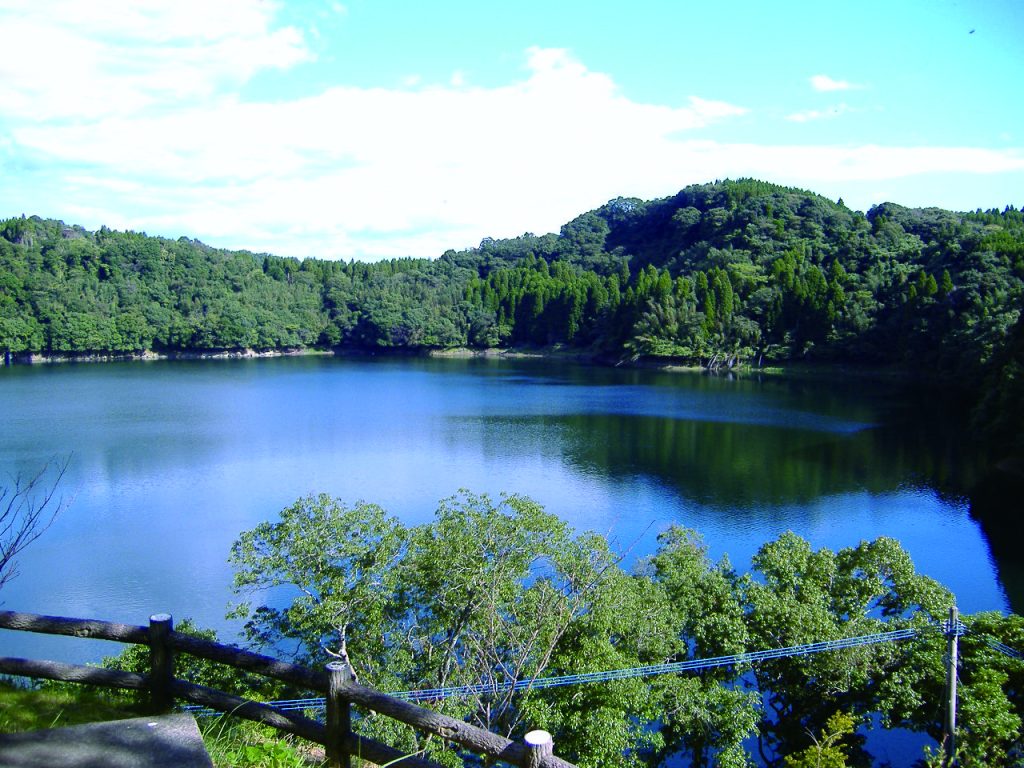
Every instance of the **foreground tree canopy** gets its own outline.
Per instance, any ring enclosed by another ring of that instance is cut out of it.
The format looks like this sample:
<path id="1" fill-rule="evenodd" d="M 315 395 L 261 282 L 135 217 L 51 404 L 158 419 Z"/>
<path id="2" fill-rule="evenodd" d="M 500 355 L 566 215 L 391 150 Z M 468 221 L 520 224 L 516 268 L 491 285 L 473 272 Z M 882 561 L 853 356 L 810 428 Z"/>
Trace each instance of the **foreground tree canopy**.
<path id="1" fill-rule="evenodd" d="M 250 642 L 317 667 L 336 656 L 348 656 L 362 683 L 390 692 L 483 684 L 487 693 L 448 698 L 429 705 L 512 738 L 535 726 L 553 731 L 559 753 L 583 766 L 657 765 L 682 754 L 695 765 L 747 766 L 755 753 L 772 766 L 869 764 L 863 734 L 871 727 L 904 727 L 942 737 L 945 636 L 932 625 L 945 617 L 954 597 L 934 581 L 919 574 L 898 542 L 883 538 L 836 552 L 817 550 L 791 532 L 761 547 L 748 574 L 738 574 L 727 561 L 713 564 L 696 533 L 674 527 L 661 535 L 657 552 L 628 571 L 602 536 L 577 533 L 526 497 L 504 496 L 498 500 L 463 492 L 441 503 L 432 522 L 408 528 L 373 504 L 348 505 L 324 495 L 300 499 L 273 521 L 242 534 L 231 550 L 238 591 L 267 601 L 238 606 Z M 960 743 L 962 765 L 1019 765 L 1022 743 L 1024 663 L 1000 655 L 981 642 L 981 634 L 1024 648 L 1024 620 L 985 613 L 966 620 L 975 632 L 962 638 Z M 929 628 L 916 639 L 662 676 L 539 689 L 532 683 L 551 676 L 613 670 L 852 637 L 901 628 Z M 363 731 L 453 765 L 461 765 L 457 755 L 371 715 L 358 723 Z"/>
<path id="2" fill-rule="evenodd" d="M 986 395 L 982 421 L 996 431 L 1017 434 L 1021 423 L 998 415 L 1008 402 L 1017 418 L 1024 398 L 1021 304 L 1024 293 L 1024 214 L 1015 208 L 965 213 L 882 204 L 863 214 L 809 192 L 748 179 L 693 186 L 662 200 L 617 199 L 564 225 L 559 234 L 484 241 L 475 249 L 447 252 L 437 259 L 402 259 L 376 263 L 300 260 L 215 249 L 185 238 L 176 241 L 105 229 L 95 232 L 36 217 L 0 220 L 0 353 L 97 354 L 236 349 L 352 348 L 376 350 L 561 344 L 610 361 L 634 357 L 670 357 L 711 366 L 763 361 L 819 360 L 899 366 L 948 375 Z"/>

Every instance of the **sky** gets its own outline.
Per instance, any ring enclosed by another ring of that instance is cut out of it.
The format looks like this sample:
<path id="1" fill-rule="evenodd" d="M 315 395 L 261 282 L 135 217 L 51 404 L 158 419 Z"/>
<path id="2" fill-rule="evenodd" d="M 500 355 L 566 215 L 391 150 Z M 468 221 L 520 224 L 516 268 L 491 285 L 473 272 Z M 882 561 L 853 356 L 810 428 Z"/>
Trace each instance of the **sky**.
<path id="1" fill-rule="evenodd" d="M 863 212 L 879 202 L 969 210 L 1024 204 L 1024 3 L 1019 0 L 780 1 L 600 0 L 292 0 L 0 0 L 0 217 L 37 214 L 94 229 L 108 227 L 286 256 L 373 260 L 403 256 L 432 257 L 494 238 L 546 233 L 615 197 L 666 198 L 689 184 L 746 176 L 812 190 Z"/>

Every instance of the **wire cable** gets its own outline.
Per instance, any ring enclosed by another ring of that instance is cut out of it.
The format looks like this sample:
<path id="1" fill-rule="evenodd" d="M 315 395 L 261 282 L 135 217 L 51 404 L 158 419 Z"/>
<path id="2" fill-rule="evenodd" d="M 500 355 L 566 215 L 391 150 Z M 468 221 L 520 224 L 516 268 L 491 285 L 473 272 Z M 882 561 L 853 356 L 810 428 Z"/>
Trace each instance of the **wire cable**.
<path id="1" fill-rule="evenodd" d="M 737 654 L 630 668 L 541 678 L 394 692 L 387 694 L 395 698 L 415 702 L 433 701 L 450 698 L 544 689 L 643 677 L 648 677 L 729 666 L 737 666 L 780 658 L 802 656 L 886 642 L 893 642 L 916 638 L 928 629 L 911 628 L 854 637 Z M 271 702 L 267 704 L 282 711 L 325 710 L 326 700 L 320 697 Z M 189 705 L 185 710 L 197 715 L 204 715 L 212 711 L 198 705 Z"/>

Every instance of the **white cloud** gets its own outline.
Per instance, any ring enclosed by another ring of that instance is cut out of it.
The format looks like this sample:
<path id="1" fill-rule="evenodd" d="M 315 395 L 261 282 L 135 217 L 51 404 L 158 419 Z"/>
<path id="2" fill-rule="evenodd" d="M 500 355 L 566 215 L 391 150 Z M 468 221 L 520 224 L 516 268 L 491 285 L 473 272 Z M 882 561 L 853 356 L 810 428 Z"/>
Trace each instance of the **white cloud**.
<path id="1" fill-rule="evenodd" d="M 258 0 L 176 0 L 105 0 L 101 5 L 70 0 L 3 0 L 0 4 L 0 24 L 4 31 L 4 45 L 0 47 L 0 117 L 39 121 L 60 118 L 92 120 L 108 115 L 133 114 L 150 107 L 165 109 L 198 98 L 210 97 L 223 87 L 236 87 L 261 69 L 289 67 L 311 58 L 300 31 L 292 27 L 273 28 L 276 5 Z"/>
<path id="2" fill-rule="evenodd" d="M 393 88 L 332 87 L 308 97 L 270 102 L 245 101 L 237 87 L 262 69 L 290 67 L 311 57 L 298 30 L 276 25 L 275 5 L 255 0 L 176 0 L 109 0 L 112 15 L 94 13 L 95 5 L 62 0 L 28 2 L 0 0 L 0 29 L 15 29 L 0 55 L 0 173 L 19 167 L 19 185 L 0 185 L 0 212 L 34 212 L 97 228 L 101 224 L 289 255 L 335 257 L 437 256 L 447 248 L 473 245 L 483 237 L 554 231 L 567 220 L 618 195 L 650 198 L 671 194 L 686 184 L 730 176 L 753 176 L 811 188 L 840 181 L 882 180 L 944 170 L 977 174 L 1024 170 L 1020 152 L 962 148 L 794 147 L 692 140 L 693 131 L 723 124 L 749 114 L 742 106 L 694 96 L 678 105 L 643 103 L 627 98 L 609 75 L 591 70 L 564 49 L 530 48 L 521 79 L 489 89 L 465 81 L 429 86 L 413 79 Z"/>
<path id="3" fill-rule="evenodd" d="M 833 119 L 853 110 L 846 103 L 841 103 L 822 110 L 807 110 L 788 115 L 786 119 L 793 122 L 804 123 L 824 119 Z"/>
<path id="4" fill-rule="evenodd" d="M 684 150 L 700 157 L 708 172 L 718 167 L 717 177 L 750 175 L 775 181 L 813 187 L 817 184 L 850 181 L 889 180 L 930 173 L 994 174 L 1024 171 L 1024 154 L 1018 150 L 997 150 L 955 147 L 886 147 L 871 145 L 843 147 L 833 146 L 769 146 L 750 144 L 721 144 L 709 143 L 690 143 Z"/>
<path id="5" fill-rule="evenodd" d="M 136 228 L 231 239 L 235 244 L 296 254 L 398 256 L 403 247 L 418 255 L 436 255 L 448 247 L 474 244 L 483 236 L 557 229 L 566 219 L 623 191 L 623 177 L 660 176 L 659 154 L 682 131 L 706 126 L 745 113 L 739 106 L 696 98 L 679 107 L 634 103 L 623 96 L 608 76 L 592 72 L 563 50 L 533 49 L 527 52 L 527 76 L 520 81 L 490 90 L 465 84 L 399 89 L 336 87 L 309 98 L 280 103 L 247 103 L 223 97 L 166 113 L 157 110 L 136 115 L 116 114 L 85 122 L 24 123 L 11 134 L 22 151 L 78 170 L 63 182 L 80 197 L 106 198 L 113 214 L 119 204 L 136 210 Z M 662 186 L 633 184 L 636 193 L 656 194 Z"/>
<path id="6" fill-rule="evenodd" d="M 863 86 L 840 80 L 836 80 L 824 74 L 819 74 L 811 77 L 810 82 L 815 91 L 828 92 L 863 89 Z"/>
<path id="7" fill-rule="evenodd" d="M 745 108 L 720 101 L 707 100 L 692 95 L 689 100 L 692 111 L 702 120 L 709 122 L 729 117 L 739 117 L 750 111 Z"/>

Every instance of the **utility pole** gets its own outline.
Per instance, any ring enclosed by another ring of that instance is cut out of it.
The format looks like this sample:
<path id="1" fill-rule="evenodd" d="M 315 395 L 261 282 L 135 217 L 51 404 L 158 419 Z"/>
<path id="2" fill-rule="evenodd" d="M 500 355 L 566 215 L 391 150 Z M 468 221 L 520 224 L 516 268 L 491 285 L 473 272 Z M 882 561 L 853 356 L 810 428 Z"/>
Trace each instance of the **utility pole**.
<path id="1" fill-rule="evenodd" d="M 945 768 L 950 768 L 955 765 L 956 739 L 957 666 L 958 650 L 958 608 L 954 606 L 950 608 L 948 627 L 946 631 L 947 637 L 947 690 L 948 696 L 945 721 L 945 738 L 946 758 L 944 764 Z"/>

